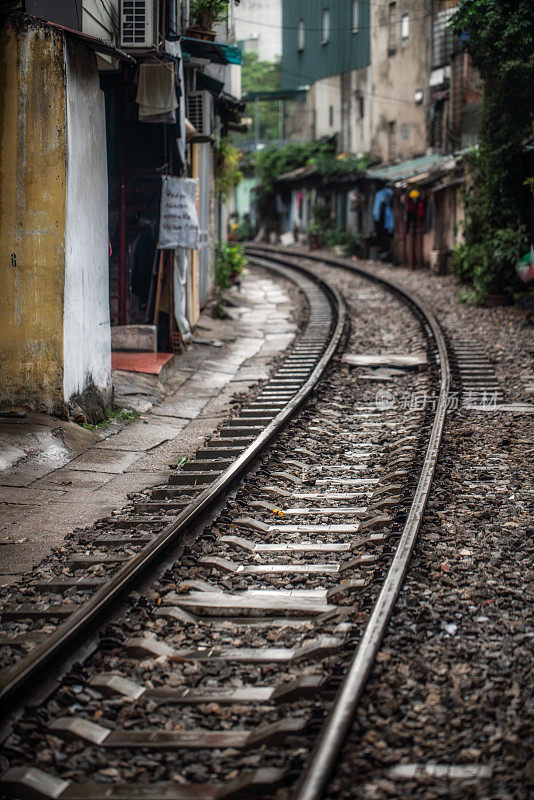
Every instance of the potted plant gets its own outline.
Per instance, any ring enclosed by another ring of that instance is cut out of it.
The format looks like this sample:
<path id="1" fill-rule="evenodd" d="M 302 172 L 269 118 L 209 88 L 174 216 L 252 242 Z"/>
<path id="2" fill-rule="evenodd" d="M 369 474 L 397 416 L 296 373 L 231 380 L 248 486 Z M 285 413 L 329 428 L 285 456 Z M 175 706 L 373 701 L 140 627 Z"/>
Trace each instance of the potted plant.
<path id="1" fill-rule="evenodd" d="M 321 227 L 318 222 L 314 222 L 310 224 L 307 232 L 309 245 L 310 249 L 313 250 L 319 249 L 321 242 Z"/>
<path id="2" fill-rule="evenodd" d="M 190 26 L 187 31 L 187 35 L 195 38 L 199 38 L 207 40 L 215 40 L 214 26 L 225 19 L 227 15 L 230 0 L 192 0 L 190 7 Z M 239 5 L 240 0 L 233 0 L 235 5 Z"/>

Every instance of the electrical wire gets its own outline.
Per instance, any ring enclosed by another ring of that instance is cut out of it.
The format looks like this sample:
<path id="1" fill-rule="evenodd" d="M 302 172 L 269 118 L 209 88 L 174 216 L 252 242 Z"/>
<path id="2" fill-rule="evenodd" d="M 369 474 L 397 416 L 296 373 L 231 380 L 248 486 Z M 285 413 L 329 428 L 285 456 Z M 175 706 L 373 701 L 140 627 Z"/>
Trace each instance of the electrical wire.
<path id="1" fill-rule="evenodd" d="M 320 82 L 322 85 L 329 84 L 333 89 L 337 89 L 339 78 L 341 73 L 323 78 L 306 76 L 301 73 L 296 73 L 286 70 L 285 73 L 295 77 L 302 78 L 304 82 L 311 84 L 316 84 Z M 413 108 L 413 101 L 403 100 L 400 98 L 386 95 L 382 95 L 375 92 L 366 92 L 356 88 L 354 91 L 359 91 L 360 95 L 366 98 L 374 98 L 409 106 Z M 367 67 L 347 69 L 343 72 L 352 72 L 358 69 L 366 69 Z M 271 102 L 269 101 L 259 101 L 262 102 Z"/>
<path id="2" fill-rule="evenodd" d="M 377 28 L 388 28 L 392 24 L 389 20 L 383 23 L 370 23 L 367 25 L 359 25 L 357 30 L 353 30 L 350 24 L 343 27 L 329 29 L 330 34 L 339 32 L 343 33 L 351 32 L 355 33 L 371 30 Z M 256 20 L 246 20 L 238 17 L 234 17 L 234 21 L 253 26 L 273 28 L 283 31 L 293 31 L 298 32 L 298 26 L 288 25 L 279 25 L 272 23 L 263 22 Z M 410 15 L 410 23 L 415 21 L 427 19 L 432 16 L 431 11 L 420 15 Z M 323 33 L 323 27 L 312 28 L 305 25 L 304 28 L 305 33 Z M 400 16 L 395 19 L 395 24 L 400 23 Z"/>
<path id="3" fill-rule="evenodd" d="M 112 23 L 116 25 L 118 24 L 118 14 L 115 8 L 111 4 L 110 0 L 100 0 L 100 2 L 104 8 L 105 12 L 109 14 L 112 19 Z"/>

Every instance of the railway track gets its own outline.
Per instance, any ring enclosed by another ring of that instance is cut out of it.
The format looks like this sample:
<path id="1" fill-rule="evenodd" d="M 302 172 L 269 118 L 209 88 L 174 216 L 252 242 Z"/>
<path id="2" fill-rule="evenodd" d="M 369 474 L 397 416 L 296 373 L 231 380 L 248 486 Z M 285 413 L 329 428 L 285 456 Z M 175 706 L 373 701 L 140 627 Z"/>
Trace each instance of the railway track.
<path id="1" fill-rule="evenodd" d="M 339 292 L 317 276 L 310 262 L 255 245 L 249 252 L 252 262 L 293 279 L 308 299 L 308 325 L 276 373 L 186 465 L 125 513 L 73 539 L 69 548 L 18 589 L 15 601 L 2 607 L 1 655 L 5 666 L 0 685 L 0 699 L 10 713 L 4 729 L 4 769 L 0 782 L 5 797 L 118 798 L 168 800 L 266 795 L 310 800 L 320 796 L 378 648 L 409 561 L 431 485 L 445 417 L 450 377 L 445 343 L 433 315 L 413 297 L 362 272 L 347 275 L 367 329 L 363 335 L 379 343 L 383 323 L 377 318 L 390 309 L 400 336 L 426 351 L 428 370 L 399 372 L 398 383 L 404 394 L 434 393 L 435 403 L 404 409 L 373 401 L 373 391 L 341 356 L 358 348 L 358 319 L 349 335 L 347 312 Z"/>

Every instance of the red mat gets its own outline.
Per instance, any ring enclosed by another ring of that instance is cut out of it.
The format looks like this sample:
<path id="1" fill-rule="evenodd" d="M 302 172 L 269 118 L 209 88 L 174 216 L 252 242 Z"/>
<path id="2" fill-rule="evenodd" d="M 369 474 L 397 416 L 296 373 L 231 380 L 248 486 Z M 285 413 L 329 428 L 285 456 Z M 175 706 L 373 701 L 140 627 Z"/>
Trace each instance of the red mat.
<path id="1" fill-rule="evenodd" d="M 119 370 L 159 375 L 162 370 L 175 356 L 171 353 L 128 352 L 120 351 L 112 351 L 112 370 Z"/>

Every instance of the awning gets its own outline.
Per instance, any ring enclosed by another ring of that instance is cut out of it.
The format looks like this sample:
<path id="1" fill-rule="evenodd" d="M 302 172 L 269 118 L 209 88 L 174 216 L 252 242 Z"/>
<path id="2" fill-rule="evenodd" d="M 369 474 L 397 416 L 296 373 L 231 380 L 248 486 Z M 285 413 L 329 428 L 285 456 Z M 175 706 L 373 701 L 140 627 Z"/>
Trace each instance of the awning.
<path id="1" fill-rule="evenodd" d="M 430 154 L 391 165 L 380 166 L 366 170 L 365 175 L 366 178 L 379 180 L 388 182 L 407 181 L 434 170 L 439 167 L 444 167 L 455 156 L 439 154 Z"/>
<path id="2" fill-rule="evenodd" d="M 217 42 L 213 42 L 186 37 L 182 37 L 181 42 L 183 51 L 188 53 L 191 57 L 209 61 L 213 63 L 225 65 L 228 64 L 235 64 L 240 65 L 243 63 L 242 52 L 237 46 Z"/>
<path id="3" fill-rule="evenodd" d="M 130 63 L 135 63 L 135 59 L 109 42 L 103 40 L 97 37 L 95 37 L 53 22 L 47 21 L 46 24 L 61 30 L 67 34 L 82 41 L 90 47 L 96 52 L 105 54 Z"/>
<path id="4" fill-rule="evenodd" d="M 224 86 L 224 82 L 217 80 L 214 78 L 201 72 L 197 72 L 196 79 L 196 84 L 197 90 L 207 90 L 216 98 L 220 96 Z"/>

